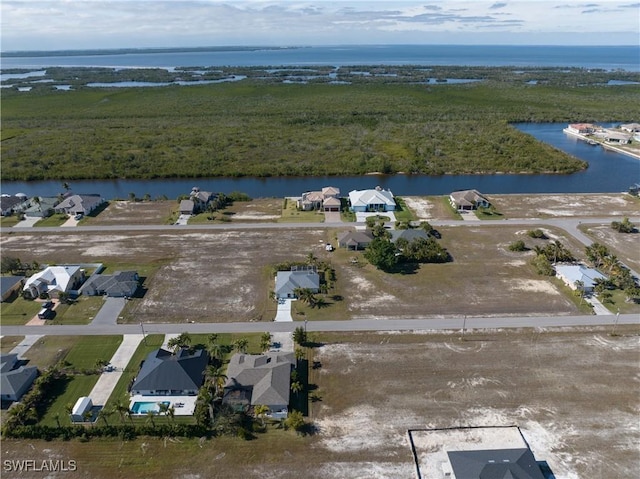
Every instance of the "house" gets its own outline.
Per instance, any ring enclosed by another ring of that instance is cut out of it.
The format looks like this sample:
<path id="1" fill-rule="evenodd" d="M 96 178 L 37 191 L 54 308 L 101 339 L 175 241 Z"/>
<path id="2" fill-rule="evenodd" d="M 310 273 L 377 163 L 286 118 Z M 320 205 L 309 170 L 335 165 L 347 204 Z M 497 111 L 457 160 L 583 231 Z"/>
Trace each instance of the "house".
<path id="1" fill-rule="evenodd" d="M 391 230 L 391 242 L 396 243 L 399 239 L 403 239 L 410 243 L 411 242 L 417 239 L 423 239 L 425 240 L 429 238 L 429 234 L 422 229 L 408 229 L 404 230 Z"/>
<path id="2" fill-rule="evenodd" d="M 302 289 L 308 289 L 315 293 L 319 292 L 319 276 L 314 267 L 304 267 L 301 269 L 297 269 L 293 266 L 291 271 L 277 271 L 276 278 L 275 292 L 276 298 L 296 298 L 295 290 L 299 288 Z"/>
<path id="3" fill-rule="evenodd" d="M 629 124 L 624 124 L 620 125 L 620 129 L 626 131 L 630 133 L 636 133 L 640 132 L 640 123 L 631 123 Z"/>
<path id="4" fill-rule="evenodd" d="M 574 290 L 579 289 L 575 282 L 581 282 L 582 284 L 581 288 L 584 293 L 592 293 L 596 284 L 596 280 L 605 280 L 608 278 L 596 270 L 582 265 L 565 265 L 561 264 L 555 266 L 556 276 L 562 280 L 569 287 Z"/>
<path id="5" fill-rule="evenodd" d="M 338 246 L 343 248 L 355 250 L 365 249 L 373 240 L 373 236 L 370 232 L 366 231 L 349 231 L 345 232 L 338 236 Z"/>
<path id="6" fill-rule="evenodd" d="M 194 213 L 195 205 L 193 201 L 191 200 L 181 200 L 179 207 L 179 214 L 182 215 L 190 215 Z"/>
<path id="7" fill-rule="evenodd" d="M 193 212 L 197 213 L 206 211 L 212 201 L 216 199 L 217 195 L 211 192 L 203 191 L 198 187 L 193 187 L 189 198 L 194 204 Z"/>
<path id="8" fill-rule="evenodd" d="M 613 144 L 627 144 L 631 142 L 631 135 L 616 131 L 607 130 L 604 135 L 604 139 L 606 143 Z"/>
<path id="9" fill-rule="evenodd" d="M 24 196 L 20 196 L 0 195 L 0 215 L 5 216 L 9 216 L 16 212 L 20 212 L 29 205 Z"/>
<path id="10" fill-rule="evenodd" d="M 38 298 L 41 294 L 46 294 L 51 298 L 57 297 L 60 292 L 70 293 L 72 291 L 77 289 L 83 282 L 85 278 L 85 271 L 80 266 L 74 265 L 63 265 L 59 266 L 50 266 L 28 278 L 22 290 L 26 296 L 34 299 Z"/>
<path id="11" fill-rule="evenodd" d="M 489 207 L 490 203 L 486 197 L 473 188 L 472 190 L 465 190 L 455 191 L 450 194 L 450 204 L 458 211 L 474 210 L 480 207 Z"/>
<path id="12" fill-rule="evenodd" d="M 116 271 L 113 275 L 93 274 L 82 286 L 78 293 L 90 296 L 105 295 L 109 297 L 130 297 L 134 296 L 139 286 L 139 276 L 137 272 L 133 271 Z"/>
<path id="13" fill-rule="evenodd" d="M 22 289 L 24 282 L 24 276 L 0 276 L 0 282 L 1 302 L 7 301 L 8 299 L 12 297 L 14 293 L 18 292 Z"/>
<path id="14" fill-rule="evenodd" d="M 24 210 L 25 216 L 30 217 L 38 217 L 45 218 L 50 216 L 55 212 L 55 207 L 59 202 L 58 198 L 50 197 L 36 197 L 30 200 L 30 206 Z"/>
<path id="15" fill-rule="evenodd" d="M 207 352 L 201 349 L 191 352 L 186 348 L 181 349 L 175 354 L 161 348 L 148 354 L 131 388 L 131 395 L 154 396 L 196 396 L 204 380 L 204 373 L 209 361 L 209 356 Z"/>
<path id="16" fill-rule="evenodd" d="M 295 363 L 294 353 L 270 352 L 262 355 L 236 354 L 230 360 L 227 370 L 227 380 L 225 384 L 222 402 L 240 411 L 245 411 L 257 405 L 266 405 L 269 409 L 268 416 L 277 419 L 286 418 L 289 405 L 291 372 Z"/>
<path id="17" fill-rule="evenodd" d="M 323 209 L 326 213 L 327 211 L 331 212 L 340 212 L 341 208 L 341 201 L 339 198 L 335 197 L 327 197 L 323 202 Z"/>
<path id="18" fill-rule="evenodd" d="M 93 406 L 92 401 L 89 397 L 79 397 L 72 409 L 70 416 L 71 422 L 84 422 L 85 420 L 84 414 L 88 411 L 92 411 L 91 410 Z"/>
<path id="19" fill-rule="evenodd" d="M 97 194 L 81 194 L 83 195 L 74 194 L 67 197 L 61 202 L 55 206 L 56 213 L 62 213 L 74 216 L 79 214 L 86 215 L 93 211 L 106 201 Z"/>
<path id="20" fill-rule="evenodd" d="M 516 449 L 497 449 L 454 451 L 447 451 L 449 463 L 444 465 L 444 476 L 453 479 L 505 479 L 509 478 L 516 479 L 544 479 L 542 472 L 534 457 L 532 451 L 528 448 L 520 448 Z"/>
<path id="21" fill-rule="evenodd" d="M 596 131 L 596 127 L 592 124 L 588 123 L 578 123 L 574 124 L 569 124 L 567 128 L 566 127 L 567 132 L 572 133 L 583 135 L 594 133 Z"/>
<path id="22" fill-rule="evenodd" d="M 0 357 L 0 394 L 2 401 L 19 401 L 22 397 L 29 389 L 38 375 L 37 367 L 18 366 L 18 359 L 17 354 L 2 354 Z"/>
<path id="23" fill-rule="evenodd" d="M 297 201 L 297 207 L 299 210 L 306 211 L 319 210 L 322 206 L 324 199 L 323 194 L 319 191 L 311 191 L 303 193 L 301 197 Z"/>
<path id="24" fill-rule="evenodd" d="M 385 190 L 378 186 L 374 189 L 364 190 L 354 190 L 349 193 L 350 209 L 355 212 L 378 212 L 395 211 L 396 205 L 392 192 L 389 190 Z"/>
<path id="25" fill-rule="evenodd" d="M 327 198 L 338 198 L 339 200 L 340 194 L 340 189 L 336 187 L 329 186 L 327 187 L 323 187 L 321 192 L 326 201 Z"/>

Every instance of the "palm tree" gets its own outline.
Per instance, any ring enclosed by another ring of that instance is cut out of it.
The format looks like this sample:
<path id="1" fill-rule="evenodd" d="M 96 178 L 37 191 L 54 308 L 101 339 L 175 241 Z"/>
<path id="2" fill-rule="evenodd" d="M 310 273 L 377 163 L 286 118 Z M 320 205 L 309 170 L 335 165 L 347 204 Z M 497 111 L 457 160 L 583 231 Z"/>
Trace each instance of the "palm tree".
<path id="1" fill-rule="evenodd" d="M 295 382 L 292 382 L 290 388 L 293 393 L 296 394 L 302 391 L 303 390 L 303 386 L 301 382 L 297 381 L 293 381 Z"/>
<path id="2" fill-rule="evenodd" d="M 306 260 L 307 264 L 312 265 L 316 264 L 317 258 L 312 251 L 307 254 Z"/>
<path id="3" fill-rule="evenodd" d="M 87 410 L 82 414 L 84 422 L 90 422 L 93 416 L 93 412 L 91 410 Z"/>
<path id="4" fill-rule="evenodd" d="M 107 427 L 108 426 L 109 426 L 107 418 L 113 414 L 115 410 L 111 409 L 102 408 L 98 413 L 98 419 L 102 419 Z"/>
<path id="5" fill-rule="evenodd" d="M 246 338 L 242 338 L 237 340 L 234 342 L 234 347 L 237 351 L 242 353 L 246 353 L 249 343 L 249 342 Z"/>
<path id="6" fill-rule="evenodd" d="M 620 264 L 619 260 L 618 260 L 617 256 L 613 255 L 607 255 L 609 256 L 605 256 L 602 260 L 602 266 L 608 271 L 610 275 L 616 270 L 619 268 Z"/>
<path id="7" fill-rule="evenodd" d="M 258 405 L 254 406 L 254 414 L 256 418 L 260 419 L 260 421 L 263 428 L 265 425 L 265 416 L 270 412 L 270 408 L 268 406 L 264 405 Z"/>
<path id="8" fill-rule="evenodd" d="M 122 399 L 118 400 L 114 406 L 115 411 L 119 413 L 121 421 L 124 421 L 124 417 L 128 417 L 132 422 L 131 411 L 129 408 L 127 403 L 126 403 Z"/>
<path id="9" fill-rule="evenodd" d="M 218 336 L 218 334 L 216 333 L 212 333 L 207 337 L 209 345 L 212 345 L 217 344 Z"/>
<path id="10" fill-rule="evenodd" d="M 222 367 L 209 366 L 206 371 L 206 375 L 208 378 L 209 384 L 213 386 L 214 390 L 214 396 L 219 398 L 224 387 L 225 382 L 226 384 L 227 377 L 224 373 L 224 371 Z"/>
<path id="11" fill-rule="evenodd" d="M 152 410 L 148 410 L 146 413 L 147 420 L 146 421 L 151 423 L 153 428 L 155 428 L 155 423 L 154 418 L 156 414 L 156 412 Z"/>
<path id="12" fill-rule="evenodd" d="M 584 289 L 585 285 L 583 281 L 579 280 L 576 280 L 574 283 L 577 292 L 579 293 L 581 300 L 580 304 L 582 304 L 584 297 Z"/>
<path id="13" fill-rule="evenodd" d="M 207 350 L 212 360 L 213 359 L 217 363 L 221 361 L 223 357 L 225 352 L 225 348 L 224 345 L 217 343 L 210 345 Z"/>
<path id="14" fill-rule="evenodd" d="M 267 332 L 266 332 L 261 335 L 261 339 L 260 346 L 263 352 L 268 350 L 269 349 L 271 345 L 272 339 L 271 333 Z"/>
<path id="15" fill-rule="evenodd" d="M 158 402 L 157 404 L 159 408 L 158 414 L 164 414 L 166 417 L 169 406 L 167 403 L 163 402 Z"/>

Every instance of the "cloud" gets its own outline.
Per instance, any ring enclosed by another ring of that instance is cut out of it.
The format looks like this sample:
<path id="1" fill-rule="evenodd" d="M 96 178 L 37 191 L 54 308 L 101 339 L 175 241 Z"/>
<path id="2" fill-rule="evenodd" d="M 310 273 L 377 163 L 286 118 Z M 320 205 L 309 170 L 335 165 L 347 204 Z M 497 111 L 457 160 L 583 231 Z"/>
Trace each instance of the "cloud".
<path id="1" fill-rule="evenodd" d="M 507 3 L 503 3 L 497 2 L 499 3 L 495 3 L 488 8 L 491 9 L 499 9 L 503 8 L 507 6 Z"/>

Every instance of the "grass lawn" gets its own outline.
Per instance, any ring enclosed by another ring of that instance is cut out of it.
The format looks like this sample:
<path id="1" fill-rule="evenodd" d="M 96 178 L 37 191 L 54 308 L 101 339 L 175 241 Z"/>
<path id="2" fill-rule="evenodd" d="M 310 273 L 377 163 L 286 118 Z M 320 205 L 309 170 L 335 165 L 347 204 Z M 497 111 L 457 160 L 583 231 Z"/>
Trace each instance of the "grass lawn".
<path id="1" fill-rule="evenodd" d="M 79 397 L 88 396 L 99 378 L 99 374 L 71 375 L 66 382 L 59 382 L 53 394 L 55 398 L 42 419 L 40 424 L 51 425 L 56 425 L 56 417 L 60 418 L 62 424 L 68 423 L 69 419 L 65 409 L 67 405 L 73 405 Z M 122 336 L 87 336 L 74 338 L 74 344 L 64 358 L 74 369 L 93 369 L 97 360 L 103 359 L 109 361 L 122 341 Z"/>
<path id="2" fill-rule="evenodd" d="M 0 324 L 5 325 L 23 325 L 34 317 L 42 307 L 41 303 L 31 300 L 26 300 L 19 296 L 12 301 L 0 303 Z"/>
<path id="3" fill-rule="evenodd" d="M 24 338 L 24 336 L 3 336 L 0 342 L 0 353 L 4 354 L 8 353 L 21 342 Z"/>
<path id="4" fill-rule="evenodd" d="M 406 205 L 405 201 L 399 197 L 395 197 L 396 204 L 396 208 L 394 212 L 395 216 L 398 221 L 404 221 L 408 222 L 411 221 L 416 220 L 416 216 Z"/>
<path id="5" fill-rule="evenodd" d="M 462 220 L 462 216 L 460 214 L 451 204 L 448 196 L 440 196 L 436 197 L 442 206 L 441 212 L 446 212 L 449 218 L 453 219 Z M 446 217 L 442 219 L 447 219 Z"/>
<path id="6" fill-rule="evenodd" d="M 104 301 L 103 296 L 80 296 L 77 300 L 69 304 L 61 304 L 56 307 L 56 315 L 54 319 L 48 322 L 48 324 L 89 324 L 103 305 Z"/>
<path id="7" fill-rule="evenodd" d="M 503 214 L 496 210 L 494 206 L 490 206 L 489 208 L 478 208 L 477 210 L 473 211 L 480 220 L 500 220 L 504 219 Z"/>
<path id="8" fill-rule="evenodd" d="M 301 211 L 297 209 L 295 201 L 287 198 L 284 201 L 284 206 L 282 210 L 282 217 L 277 221 L 282 222 L 324 222 L 325 219 L 324 214 L 321 210 L 307 211 Z"/>
<path id="9" fill-rule="evenodd" d="M 60 226 L 67 221 L 69 215 L 63 214 L 55 214 L 47 218 L 44 218 L 36 223 L 34 226 L 39 227 L 56 227 Z"/>
<path id="10" fill-rule="evenodd" d="M 332 292 L 326 295 L 316 294 L 316 298 L 321 298 L 327 302 L 322 307 L 312 307 L 302 301 L 298 300 L 292 302 L 291 314 L 294 321 L 302 321 L 306 320 L 311 321 L 347 319 L 351 316 L 347 309 L 347 302 L 337 293 Z"/>
<path id="11" fill-rule="evenodd" d="M 19 219 L 17 215 L 13 215 L 9 216 L 2 216 L 0 220 L 0 226 L 3 227 L 12 227 L 16 225 L 19 221 Z"/>
<path id="12" fill-rule="evenodd" d="M 622 314 L 640 314 L 640 305 L 636 303 L 631 303 L 626 301 L 626 296 L 624 292 L 618 289 L 610 291 L 612 293 L 611 302 L 601 303 L 614 314 L 618 312 L 618 311 Z"/>

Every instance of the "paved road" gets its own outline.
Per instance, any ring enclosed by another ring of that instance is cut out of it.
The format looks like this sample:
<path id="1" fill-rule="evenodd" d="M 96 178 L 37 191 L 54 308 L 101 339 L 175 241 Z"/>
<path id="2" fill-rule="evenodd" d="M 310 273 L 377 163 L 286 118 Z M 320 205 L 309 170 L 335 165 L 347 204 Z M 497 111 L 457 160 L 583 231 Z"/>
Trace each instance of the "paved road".
<path id="1" fill-rule="evenodd" d="M 596 315 L 584 316 L 537 316 L 515 317 L 484 317 L 417 319 L 362 319 L 339 321 L 315 321 L 307 323 L 307 330 L 313 332 L 388 331 L 424 331 L 461 330 L 464 322 L 466 329 L 534 328 L 588 326 L 613 326 L 616 320 L 616 315 L 601 316 Z M 73 325 L 37 326 L 2 326 L 2 334 L 11 336 L 35 334 L 50 335 L 104 335 L 141 334 L 143 328 L 145 334 L 177 334 L 185 331 L 192 334 L 207 333 L 292 332 L 296 327 L 304 324 L 301 320 L 292 322 L 254 322 L 228 323 L 152 324 L 88 325 L 83 326 Z M 640 325 L 640 314 L 621 314 L 618 318 L 618 324 Z"/>

